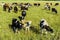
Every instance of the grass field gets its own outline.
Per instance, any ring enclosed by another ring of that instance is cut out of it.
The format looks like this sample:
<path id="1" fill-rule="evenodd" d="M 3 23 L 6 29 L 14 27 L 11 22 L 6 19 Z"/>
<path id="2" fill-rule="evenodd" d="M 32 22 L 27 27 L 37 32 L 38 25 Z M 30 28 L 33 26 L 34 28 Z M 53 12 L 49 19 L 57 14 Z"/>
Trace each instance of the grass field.
<path id="1" fill-rule="evenodd" d="M 11 1 L 60 1 L 60 0 L 8 0 Z M 9 1 L 7 0 L 0 0 L 1 1 Z"/>
<path id="2" fill-rule="evenodd" d="M 17 14 L 13 12 L 13 10 L 10 12 L 12 13 L 4 12 L 1 6 L 0 7 L 0 40 L 60 40 L 60 5 L 58 6 L 54 6 L 55 2 L 51 2 L 54 4 L 50 7 L 55 7 L 57 9 L 58 13 L 57 14 L 53 13 L 52 12 L 47 10 L 43 10 L 44 4 L 45 3 L 47 2 L 41 2 L 40 0 L 41 6 L 37 7 L 34 6 L 30 7 L 28 11 L 27 10 L 27 15 L 25 19 L 26 21 L 31 20 L 32 22 L 32 26 L 33 26 L 35 30 L 31 30 L 28 32 L 27 32 L 24 30 L 23 29 L 18 32 L 20 33 L 14 34 L 14 32 L 12 31 L 13 30 L 9 28 L 9 24 L 11 24 L 12 17 L 13 18 L 17 18 L 19 21 L 18 16 L 22 15 L 21 14 L 21 12 L 20 10 Z M 54 29 L 54 34 L 56 35 L 52 36 L 51 33 L 47 32 L 49 33 L 46 35 L 41 34 L 39 33 L 40 29 L 39 31 L 40 27 L 38 25 L 40 21 L 42 18 L 46 19 L 47 21 L 51 27 L 52 28 Z M 33 5 L 33 2 L 29 2 L 32 3 Z"/>

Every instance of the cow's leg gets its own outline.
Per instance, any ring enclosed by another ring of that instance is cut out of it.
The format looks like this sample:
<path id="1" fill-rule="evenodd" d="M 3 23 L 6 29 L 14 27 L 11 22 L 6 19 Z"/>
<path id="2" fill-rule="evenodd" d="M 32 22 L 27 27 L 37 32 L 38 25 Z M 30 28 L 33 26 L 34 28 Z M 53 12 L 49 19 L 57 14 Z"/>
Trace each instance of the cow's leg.
<path id="1" fill-rule="evenodd" d="M 14 34 L 16 31 L 16 27 L 13 27 Z"/>

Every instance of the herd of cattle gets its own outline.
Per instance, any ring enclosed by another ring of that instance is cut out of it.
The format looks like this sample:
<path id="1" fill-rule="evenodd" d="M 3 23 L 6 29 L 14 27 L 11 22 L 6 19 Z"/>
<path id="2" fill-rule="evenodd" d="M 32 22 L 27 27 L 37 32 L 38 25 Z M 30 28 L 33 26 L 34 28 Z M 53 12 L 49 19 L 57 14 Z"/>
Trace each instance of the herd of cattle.
<path id="1" fill-rule="evenodd" d="M 29 3 L 23 3 L 17 4 L 19 3 L 10 3 L 12 4 L 6 3 L 2 3 L 3 7 L 3 11 L 7 11 L 8 9 L 8 13 L 9 12 L 14 9 L 14 12 L 17 13 L 19 9 L 17 8 L 20 8 L 20 10 L 28 10 L 28 8 L 34 5 L 35 6 L 40 6 L 42 4 L 38 3 L 34 3 L 33 5 Z M 52 12 L 58 13 L 57 12 L 56 8 L 51 8 L 52 3 L 46 3 L 44 7 L 45 9 L 52 10 Z M 60 3 L 55 3 L 55 5 L 54 6 L 60 5 L 58 4 Z"/>
<path id="2" fill-rule="evenodd" d="M 3 7 L 3 11 L 7 11 L 7 9 L 10 14 L 11 10 L 15 10 L 14 11 L 16 14 L 18 12 L 18 8 L 20 8 L 21 12 L 21 16 L 17 17 L 21 20 L 19 21 L 15 18 L 12 19 L 12 25 L 11 25 L 14 32 L 18 32 L 16 31 L 18 28 L 18 31 L 23 28 L 26 28 L 24 29 L 29 30 L 31 25 L 31 22 L 33 21 L 28 21 L 24 22 L 26 21 L 24 20 L 26 15 L 26 11 L 28 11 L 28 8 L 32 6 L 33 6 L 32 4 L 28 3 L 19 3 L 21 4 L 15 3 L 10 4 L 8 3 L 4 3 L 2 7 Z M 45 29 L 50 32 L 53 33 L 54 32 L 52 28 L 50 27 L 45 19 L 41 19 L 41 20 L 39 25 L 41 29 Z M 51 8 L 52 3 L 46 3 L 44 7 L 44 9 L 52 10 L 53 13 L 54 11 L 57 15 L 57 11 L 56 8 Z M 37 7 L 41 5 L 40 3 L 34 3 L 34 7 L 35 6 L 37 6 Z M 55 6 L 58 6 L 59 4 L 60 3 L 55 3 L 54 7 Z"/>

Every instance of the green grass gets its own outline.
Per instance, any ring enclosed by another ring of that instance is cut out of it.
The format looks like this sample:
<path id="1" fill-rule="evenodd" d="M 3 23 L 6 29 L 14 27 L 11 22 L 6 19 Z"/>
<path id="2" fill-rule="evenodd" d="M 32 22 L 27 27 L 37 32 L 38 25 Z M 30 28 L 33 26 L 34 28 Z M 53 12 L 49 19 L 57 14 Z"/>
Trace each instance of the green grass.
<path id="1" fill-rule="evenodd" d="M 19 16 L 21 15 L 21 11 L 20 10 L 17 14 L 13 12 L 10 13 L 6 12 L 5 13 L 2 9 L 2 7 L 0 7 L 0 40 L 56 40 L 60 40 L 60 9 L 60 5 L 55 7 L 55 6 L 53 6 L 51 7 L 54 7 L 58 10 L 58 13 L 57 14 L 53 13 L 50 11 L 46 10 L 42 10 L 45 2 L 41 2 L 40 1 L 41 5 L 40 7 L 36 7 L 34 6 L 30 7 L 28 11 L 27 10 L 27 15 L 25 19 L 27 22 L 27 20 L 31 20 L 32 22 L 33 27 L 37 30 L 37 32 L 32 30 L 31 30 L 28 32 L 27 32 L 24 30 L 23 29 L 18 32 L 20 33 L 14 34 L 14 31 L 13 33 L 12 29 L 9 28 L 9 24 L 11 24 L 12 17 L 13 18 L 17 18 L 19 21 L 18 16 Z M 38 25 L 40 21 L 42 18 L 46 19 L 49 24 L 51 27 L 52 28 L 54 29 L 54 34 L 56 35 L 52 36 L 51 33 L 47 32 L 49 33 L 46 35 L 41 34 L 39 33 L 40 29 L 39 31 L 40 27 Z M 53 5 L 56 3 L 54 2 L 53 2 Z M 33 2 L 29 2 L 32 3 L 33 5 Z M 12 9 L 12 11 L 13 11 L 13 10 Z M 59 38 L 59 39 L 58 39 L 58 38 Z"/>

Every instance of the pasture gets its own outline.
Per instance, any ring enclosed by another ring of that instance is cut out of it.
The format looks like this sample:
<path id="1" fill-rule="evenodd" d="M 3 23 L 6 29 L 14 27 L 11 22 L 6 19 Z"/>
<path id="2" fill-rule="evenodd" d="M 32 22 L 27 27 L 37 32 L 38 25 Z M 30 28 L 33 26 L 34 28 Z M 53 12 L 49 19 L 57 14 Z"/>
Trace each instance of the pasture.
<path id="1" fill-rule="evenodd" d="M 22 15 L 21 14 L 20 7 L 18 13 L 14 13 L 12 9 L 11 13 L 5 12 L 3 10 L 2 6 L 0 6 L 0 40 L 60 40 L 60 5 L 56 6 L 53 5 L 58 1 L 52 2 L 53 4 L 51 7 L 51 8 L 54 7 L 57 9 L 58 13 L 56 14 L 52 12 L 51 13 L 51 9 L 50 11 L 48 10 L 43 10 L 44 6 L 44 5 L 46 2 L 39 1 L 41 2 L 38 3 L 42 4 L 38 7 L 34 6 L 31 6 L 28 10 L 27 12 L 26 10 L 27 14 L 27 15 L 25 19 L 27 21 L 31 20 L 32 22 L 32 27 L 35 27 L 32 29 L 28 32 L 27 32 L 23 29 L 18 32 L 19 33 L 14 33 L 10 27 L 9 29 L 9 24 L 11 24 L 12 20 L 12 18 L 17 18 L 19 20 L 18 16 Z M 50 35 L 52 34 L 48 32 L 48 34 L 46 35 L 40 33 L 40 30 L 39 23 L 42 18 L 46 19 L 50 26 L 54 31 L 54 34 L 56 35 Z M 37 2 L 36 1 L 34 2 L 29 2 L 33 5 L 33 3 Z M 50 2 L 48 1 L 47 1 L 48 3 Z M 60 4 L 59 1 L 58 3 Z M 10 3 L 12 3 L 11 1 Z M 18 3 L 19 3 L 19 2 L 18 1 Z"/>

